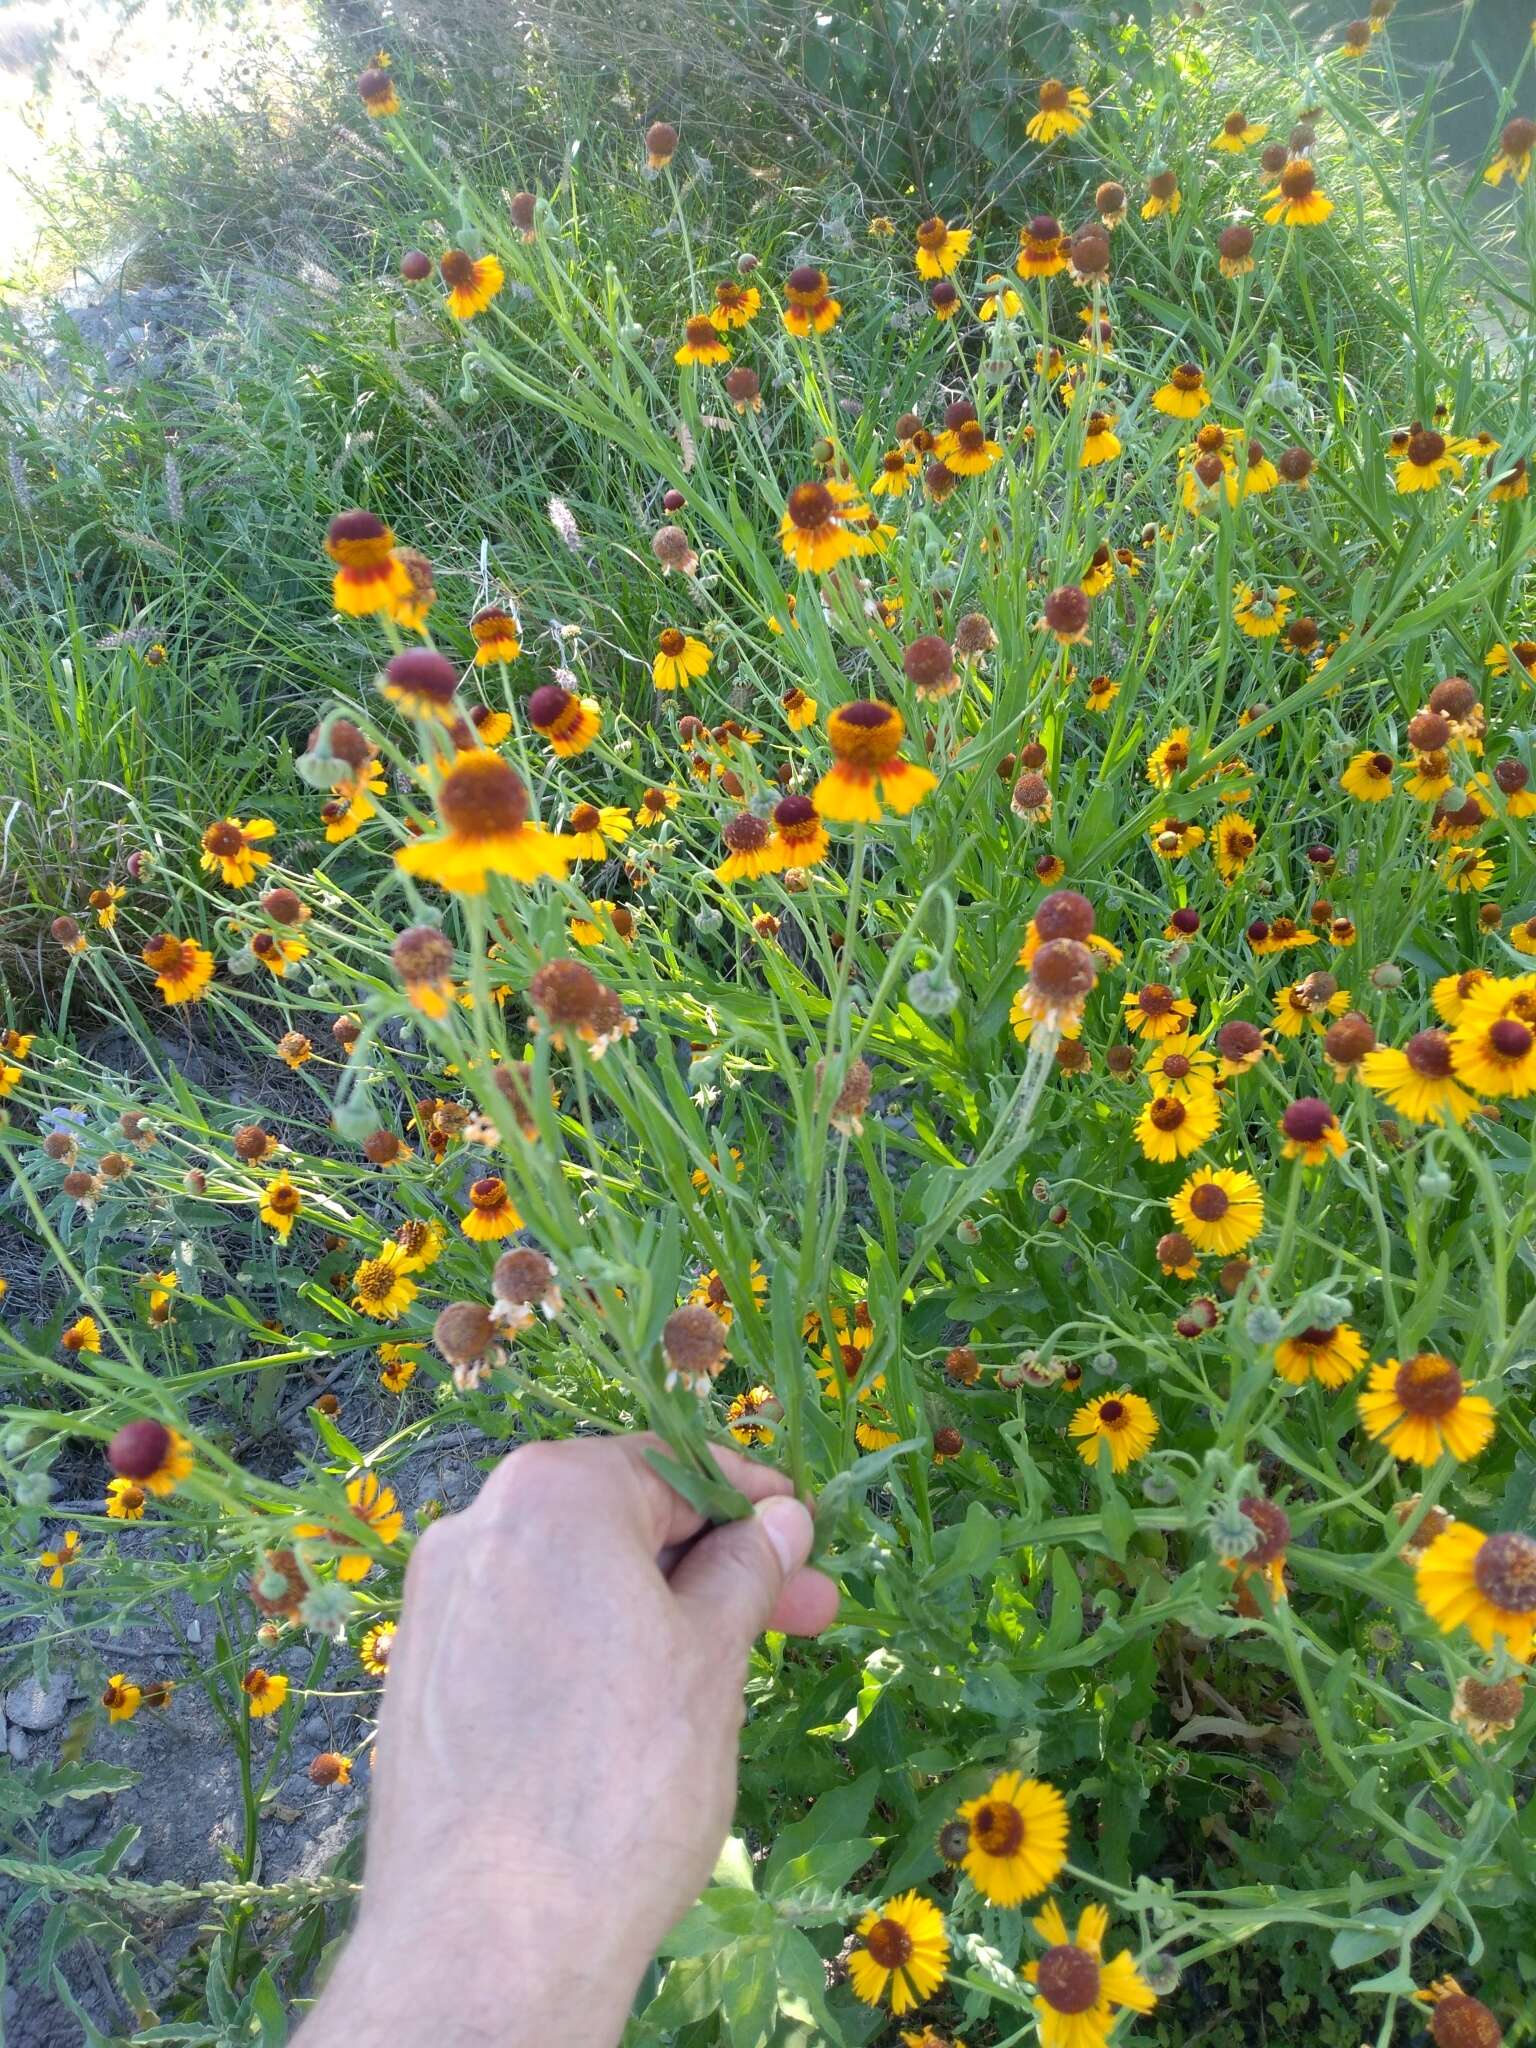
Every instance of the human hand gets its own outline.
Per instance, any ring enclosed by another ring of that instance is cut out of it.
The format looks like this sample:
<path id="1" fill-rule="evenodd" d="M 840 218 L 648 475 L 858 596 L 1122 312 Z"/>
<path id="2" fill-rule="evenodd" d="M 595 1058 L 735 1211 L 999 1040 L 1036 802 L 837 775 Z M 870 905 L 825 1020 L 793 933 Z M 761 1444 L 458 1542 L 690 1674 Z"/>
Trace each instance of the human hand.
<path id="1" fill-rule="evenodd" d="M 785 1476 L 723 1449 L 713 1452 L 724 1475 L 756 1506 L 752 1517 L 710 1530 L 646 1459 L 657 1438 L 634 1436 L 525 1446 L 501 1463 L 470 1508 L 427 1529 L 411 1559 L 380 1722 L 367 1845 L 365 1896 L 357 1927 L 297 2047 L 389 2038 L 396 2048 L 487 2039 L 613 2048 L 642 1974 L 661 1940 L 706 1883 L 732 1821 L 747 1652 L 763 1628 L 815 1635 L 834 1618 L 836 1587 L 804 1564 L 812 1543 L 812 1519 Z"/>

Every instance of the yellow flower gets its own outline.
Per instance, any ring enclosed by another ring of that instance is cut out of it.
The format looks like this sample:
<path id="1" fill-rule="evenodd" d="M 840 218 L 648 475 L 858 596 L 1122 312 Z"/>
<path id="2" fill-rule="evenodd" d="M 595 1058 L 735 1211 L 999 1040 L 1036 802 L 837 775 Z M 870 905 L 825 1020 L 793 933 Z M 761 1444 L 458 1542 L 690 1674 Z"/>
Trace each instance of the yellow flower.
<path id="1" fill-rule="evenodd" d="M 565 844 L 574 858 L 604 859 L 611 849 L 624 843 L 634 830 L 630 812 L 622 807 L 582 804 L 573 808 L 568 821 Z"/>
<path id="2" fill-rule="evenodd" d="M 403 1270 L 401 1253 L 394 1243 L 386 1243 L 378 1254 L 361 1262 L 352 1275 L 352 1304 L 365 1314 L 380 1321 L 396 1321 L 410 1306 L 419 1291 L 416 1283 Z"/>
<path id="3" fill-rule="evenodd" d="M 1242 110 L 1235 110 L 1226 117 L 1221 130 L 1212 140 L 1211 147 L 1220 152 L 1237 153 L 1259 141 L 1268 133 L 1269 123 L 1251 123 Z"/>
<path id="4" fill-rule="evenodd" d="M 711 1268 L 695 1282 L 688 1296 L 689 1305 L 707 1307 L 727 1330 L 732 1327 L 736 1311 L 722 1276 Z M 760 1309 L 767 1298 L 767 1280 L 759 1261 L 752 1260 L 749 1269 L 749 1286 L 754 1305 Z"/>
<path id="5" fill-rule="evenodd" d="M 529 698 L 527 708 L 528 723 L 537 731 L 557 757 L 572 758 L 588 750 L 601 730 L 602 718 L 597 702 L 589 697 L 579 697 L 559 684 L 551 683 L 539 687 Z"/>
<path id="6" fill-rule="evenodd" d="M 1319 1037 L 1326 1033 L 1331 1016 L 1341 1014 L 1349 1007 L 1348 991 L 1337 989 L 1323 997 L 1309 978 L 1275 991 L 1272 996 L 1274 1030 L 1282 1037 L 1293 1038 L 1302 1036 L 1308 1028 Z"/>
<path id="7" fill-rule="evenodd" d="M 883 814 L 882 804 L 899 814 L 909 813 L 937 784 L 933 772 L 901 759 L 899 751 L 905 734 L 905 722 L 893 706 L 865 699 L 842 706 L 828 716 L 827 737 L 835 758 L 833 767 L 821 777 L 812 796 L 821 818 L 844 823 L 878 823 Z"/>
<path id="8" fill-rule="evenodd" d="M 1217 823 L 1213 852 L 1219 874 L 1229 886 L 1241 875 L 1257 849 L 1258 835 L 1252 821 L 1238 812 L 1228 812 Z"/>
<path id="9" fill-rule="evenodd" d="M 377 1354 L 381 1365 L 380 1384 L 390 1394 L 402 1394 L 420 1367 L 422 1346 L 387 1343 L 379 1346 Z"/>
<path id="10" fill-rule="evenodd" d="M 1115 459 L 1122 453 L 1122 443 L 1113 431 L 1114 415 L 1102 412 L 1092 412 L 1088 417 L 1079 465 L 1083 470 Z"/>
<path id="11" fill-rule="evenodd" d="M 1416 1593 L 1422 1607 L 1445 1635 L 1464 1625 L 1479 1647 L 1491 1654 L 1500 1642 L 1514 1661 L 1529 1662 L 1536 1639 L 1536 1538 L 1516 1530 L 1485 1535 L 1470 1524 L 1456 1522 L 1436 1536 L 1416 1565 Z"/>
<path id="12" fill-rule="evenodd" d="M 105 1496 L 105 1511 L 109 1519 L 116 1519 L 137 1521 L 143 1518 L 146 1505 L 145 1489 L 139 1482 L 129 1478 L 115 1477 L 107 1484 Z"/>
<path id="13" fill-rule="evenodd" d="M 1516 183 L 1523 185 L 1529 176 L 1533 152 L 1536 148 L 1536 123 L 1527 117 L 1515 116 L 1501 130 L 1499 150 L 1483 173 L 1485 183 L 1496 187 L 1501 184 L 1506 176 L 1512 176 Z"/>
<path id="14" fill-rule="evenodd" d="M 972 230 L 966 227 L 949 227 L 941 217 L 933 216 L 917 228 L 915 262 L 918 276 L 924 279 L 935 279 L 949 276 L 956 268 L 968 250 L 972 240 Z"/>
<path id="15" fill-rule="evenodd" d="M 1281 173 L 1276 187 L 1264 196 L 1276 202 L 1265 209 L 1264 218 L 1270 225 L 1281 224 L 1289 228 L 1316 226 L 1326 221 L 1334 210 L 1334 203 L 1317 189 L 1315 167 L 1306 158 L 1292 158 Z"/>
<path id="16" fill-rule="evenodd" d="M 642 792 L 636 812 L 636 824 L 641 827 L 658 825 L 665 821 L 668 813 L 675 808 L 680 800 L 679 792 L 674 788 L 649 787 Z"/>
<path id="17" fill-rule="evenodd" d="M 123 1672 L 110 1676 L 101 1697 L 101 1703 L 107 1710 L 109 1722 L 131 1721 L 139 1709 L 143 1696 L 141 1687 L 129 1682 Z"/>
<path id="18" fill-rule="evenodd" d="M 711 653 L 707 644 L 672 627 L 661 631 L 652 666 L 653 681 L 659 690 L 686 689 L 693 680 L 705 676 L 711 664 Z"/>
<path id="19" fill-rule="evenodd" d="M 1293 1385 L 1304 1385 L 1310 1378 L 1329 1390 L 1342 1385 L 1359 1371 L 1366 1361 L 1366 1347 L 1358 1332 L 1346 1324 L 1309 1327 L 1276 1343 L 1272 1362 L 1277 1375 Z"/>
<path id="20" fill-rule="evenodd" d="M 243 888 L 253 881 L 258 869 L 270 863 L 271 855 L 253 843 L 273 836 L 277 829 L 273 820 L 254 818 L 244 823 L 238 819 L 228 818 L 210 825 L 202 834 L 200 864 L 204 871 L 218 874 L 228 888 Z"/>
<path id="21" fill-rule="evenodd" d="M 734 1440 L 748 1446 L 761 1446 L 772 1442 L 776 1434 L 774 1424 L 783 1411 L 778 1397 L 770 1387 L 758 1385 L 732 1398 L 727 1407 L 726 1420 L 729 1431 Z"/>
<path id="22" fill-rule="evenodd" d="M 386 1674 L 397 1632 L 396 1623 L 386 1621 L 376 1624 L 365 1632 L 359 1645 L 359 1659 L 364 1669 L 369 1675 L 382 1678 Z"/>
<path id="23" fill-rule="evenodd" d="M 1199 1036 L 1184 1032 L 1166 1036 L 1155 1042 L 1142 1067 L 1143 1077 L 1157 1095 L 1185 1098 L 1211 1092 L 1216 1079 L 1217 1065 L 1214 1055 L 1205 1048 Z"/>
<path id="24" fill-rule="evenodd" d="M 1370 1438 L 1383 1442 L 1396 1458 L 1428 1467 L 1448 1452 L 1459 1464 L 1480 1455 L 1495 1433 L 1495 1410 L 1485 1397 L 1468 1394 L 1456 1363 L 1438 1353 L 1424 1351 L 1400 1364 L 1395 1358 L 1370 1370 L 1366 1391 L 1356 1399 L 1361 1422 Z"/>
<path id="25" fill-rule="evenodd" d="M 494 752 L 477 751 L 460 755 L 442 779 L 434 800 L 443 831 L 414 841 L 396 851 L 396 864 L 417 878 L 435 881 L 455 894 L 478 895 L 484 893 L 489 875 L 502 875 L 527 885 L 546 875 L 564 880 L 572 860 L 566 844 L 530 818 L 530 803 L 525 785 L 510 765 Z"/>
<path id="26" fill-rule="evenodd" d="M 505 606 L 492 604 L 479 609 L 470 620 L 470 633 L 476 644 L 475 662 L 476 666 L 488 666 L 493 663 L 507 664 L 517 659 L 521 652 L 521 634 L 520 623 L 515 613 Z"/>
<path id="27" fill-rule="evenodd" d="M 37 1559 L 37 1568 L 48 1574 L 47 1584 L 56 1591 L 64 1586 L 67 1571 L 77 1562 L 82 1543 L 79 1530 L 67 1527 L 57 1547 L 45 1550 Z"/>
<path id="28" fill-rule="evenodd" d="M 1084 1463 L 1096 1464 L 1101 1446 L 1108 1445 L 1113 1470 L 1118 1474 L 1143 1456 L 1152 1445 L 1161 1427 L 1149 1403 L 1137 1394 L 1123 1390 L 1117 1393 L 1096 1397 L 1076 1410 L 1069 1425 L 1069 1435 L 1078 1439 L 1077 1450 Z"/>
<path id="29" fill-rule="evenodd" d="M 915 455 L 899 447 L 885 453 L 882 457 L 880 469 L 870 486 L 869 494 L 872 498 L 884 495 L 901 496 L 906 494 L 921 474 L 921 463 Z"/>
<path id="30" fill-rule="evenodd" d="M 782 314 L 784 326 L 789 333 L 803 339 L 814 333 L 825 333 L 835 325 L 842 311 L 841 303 L 832 296 L 826 274 L 815 266 L 803 265 L 793 269 L 786 282 L 785 297 L 788 302 Z"/>
<path id="31" fill-rule="evenodd" d="M 302 1210 L 302 1195 L 287 1174 L 283 1172 L 271 1180 L 261 1194 L 259 1212 L 261 1220 L 274 1230 L 279 1241 L 286 1243 L 295 1219 Z"/>
<path id="32" fill-rule="evenodd" d="M 714 289 L 715 305 L 710 315 L 712 322 L 720 329 L 744 328 L 756 317 L 761 308 L 761 294 L 755 286 L 744 286 L 733 280 L 718 282 Z"/>
<path id="33" fill-rule="evenodd" d="M 1256 592 L 1250 585 L 1240 584 L 1236 590 L 1234 604 L 1234 620 L 1241 630 L 1251 637 L 1267 638 L 1277 636 L 1287 622 L 1289 600 L 1296 594 L 1290 587 L 1280 586 L 1271 591 Z"/>
<path id="34" fill-rule="evenodd" d="M 1153 407 L 1171 418 L 1194 419 L 1211 404 L 1211 394 L 1206 386 L 1202 370 L 1196 363 L 1186 362 L 1174 368 L 1167 381 L 1156 389 L 1152 398 Z"/>
<path id="35" fill-rule="evenodd" d="M 367 1471 L 347 1482 L 346 1493 L 352 1516 L 386 1545 L 392 1545 L 401 1535 L 405 1523 L 393 1490 L 382 1484 L 375 1473 Z M 349 1532 L 316 1524 L 304 1523 L 294 1526 L 293 1535 L 299 1539 L 325 1538 L 340 1548 L 336 1576 L 343 1583 L 358 1583 L 371 1572 L 374 1561 Z"/>
<path id="36" fill-rule="evenodd" d="M 1198 1249 L 1228 1257 L 1240 1251 L 1258 1235 L 1264 1224 L 1263 1195 L 1254 1177 L 1242 1169 L 1202 1168 L 1191 1174 L 1168 1204 L 1172 1219 Z"/>
<path id="37" fill-rule="evenodd" d="M 1023 300 L 1001 274 L 992 274 L 986 281 L 989 291 L 978 306 L 978 320 L 988 324 L 999 316 L 1010 320 L 1016 318 L 1023 311 Z"/>
<path id="38" fill-rule="evenodd" d="M 439 269 L 443 282 L 448 287 L 447 308 L 455 320 L 467 321 L 486 309 L 501 290 L 505 281 L 502 265 L 493 254 L 474 259 L 462 250 L 449 249 L 440 260 Z"/>
<path id="39" fill-rule="evenodd" d="M 1392 779 L 1396 764 L 1389 754 L 1368 749 L 1355 755 L 1340 778 L 1340 786 L 1358 801 L 1367 803 L 1386 801 L 1393 793 Z"/>
<path id="40" fill-rule="evenodd" d="M 1435 1028 L 1416 1033 L 1402 1050 L 1382 1046 L 1366 1055 L 1358 1068 L 1365 1085 L 1385 1099 L 1394 1110 L 1416 1123 L 1464 1123 L 1478 1106 L 1477 1099 L 1454 1077 L 1451 1042 L 1448 1034 Z"/>
<path id="41" fill-rule="evenodd" d="M 1071 136 L 1079 133 L 1089 120 L 1090 99 L 1086 91 L 1079 87 L 1068 87 L 1058 79 L 1046 79 L 1039 88 L 1038 110 L 1026 123 L 1025 131 L 1028 138 L 1045 147 L 1061 136 Z"/>
<path id="42" fill-rule="evenodd" d="M 88 900 L 89 906 L 95 911 L 98 925 L 102 930 L 113 930 L 117 920 L 117 905 L 126 898 L 127 890 L 122 885 L 110 884 L 91 891 Z"/>
<path id="43" fill-rule="evenodd" d="M 1448 452 L 1445 437 L 1438 432 L 1415 425 L 1396 469 L 1396 489 L 1400 495 L 1435 490 L 1449 479 L 1459 479 L 1462 473 L 1462 462 Z"/>
<path id="44" fill-rule="evenodd" d="M 1189 999 L 1177 996 L 1164 984 L 1150 983 L 1120 998 L 1127 1026 L 1139 1037 L 1161 1039 L 1184 1034 L 1195 1013 L 1195 1005 Z"/>
<path id="45" fill-rule="evenodd" d="M 1015 1906 L 1045 1891 L 1065 1867 L 1069 1826 L 1066 1803 L 1060 1792 L 1047 1782 L 1023 1777 L 1018 1771 L 1006 1771 L 993 1780 L 984 1795 L 961 1804 L 957 1818 L 967 1826 L 967 1846 L 960 1860 L 977 1891 L 990 1903 L 1004 1907 Z"/>
<path id="46" fill-rule="evenodd" d="M 1507 979 L 1486 978 L 1467 993 L 1450 1035 L 1452 1067 L 1458 1080 L 1483 1096 L 1520 1098 L 1536 1092 L 1536 974 Z"/>
<path id="47" fill-rule="evenodd" d="M 686 321 L 684 342 L 674 351 L 674 361 L 681 366 L 712 365 L 728 361 L 732 353 L 713 314 L 706 313 L 692 316 Z"/>
<path id="48" fill-rule="evenodd" d="M 473 1241 L 489 1241 L 505 1236 L 522 1227 L 522 1218 L 510 1198 L 505 1182 L 498 1175 L 479 1177 L 469 1188 L 470 1209 L 460 1222 L 460 1231 Z"/>
<path id="49" fill-rule="evenodd" d="M 94 1318 L 89 1315 L 82 1315 L 63 1333 L 59 1341 L 64 1349 L 74 1354 L 100 1355 L 102 1347 L 101 1332 Z"/>
<path id="50" fill-rule="evenodd" d="M 859 538 L 849 522 L 867 515 L 852 486 L 835 479 L 798 484 L 789 493 L 780 523 L 780 539 L 783 552 L 804 573 L 824 573 L 860 550 Z"/>
<path id="51" fill-rule="evenodd" d="M 1146 1105 L 1136 1123 L 1135 1135 L 1146 1159 L 1168 1164 L 1201 1148 L 1214 1134 L 1220 1122 L 1220 1103 L 1214 1088 L 1205 1088 L 1183 1096 L 1157 1096 Z"/>
<path id="52" fill-rule="evenodd" d="M 914 1891 L 909 1891 L 864 1914 L 857 1924 L 855 1941 L 848 1958 L 848 1979 L 856 1997 L 868 2005 L 877 2005 L 888 1998 L 892 2012 L 898 2017 L 937 1992 L 948 1971 L 949 1945 L 941 1909 Z"/>
<path id="53" fill-rule="evenodd" d="M 1038 1998 L 1037 2020 L 1040 2048 L 1105 2048 L 1116 2025 L 1117 2007 L 1146 2015 L 1156 2009 L 1156 1996 L 1125 1950 L 1105 1963 L 1101 1948 L 1108 1926 L 1108 1910 L 1097 1903 L 1083 1908 L 1075 1936 L 1071 1938 L 1059 1906 L 1051 1899 L 1032 1923 L 1036 1931 L 1049 1945 L 1042 1957 L 1026 1965 L 1024 1973 Z"/>
<path id="54" fill-rule="evenodd" d="M 408 568 L 397 556 L 393 531 L 372 513 L 357 508 L 338 514 L 330 521 L 325 542 L 326 552 L 337 565 L 332 588 L 333 609 L 348 616 L 362 617 L 382 612 L 393 615 L 398 605 L 413 594 Z"/>
<path id="55" fill-rule="evenodd" d="M 1175 172 L 1163 171 L 1154 174 L 1149 184 L 1148 195 L 1140 210 L 1142 219 L 1151 220 L 1165 215 L 1176 216 L 1183 206 Z"/>
<path id="56" fill-rule="evenodd" d="M 258 1667 L 247 1672 L 241 1681 L 241 1688 L 246 1696 L 250 1717 L 254 1719 L 268 1716 L 280 1710 L 288 1694 L 290 1682 L 285 1675 L 269 1673 Z"/>

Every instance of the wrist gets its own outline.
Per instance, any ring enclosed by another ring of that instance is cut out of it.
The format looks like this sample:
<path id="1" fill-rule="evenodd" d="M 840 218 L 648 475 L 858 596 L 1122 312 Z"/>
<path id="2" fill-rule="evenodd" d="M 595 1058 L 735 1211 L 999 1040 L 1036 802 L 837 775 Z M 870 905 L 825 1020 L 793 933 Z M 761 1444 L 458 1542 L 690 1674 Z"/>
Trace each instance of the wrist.
<path id="1" fill-rule="evenodd" d="M 493 1929 L 488 1923 L 482 1886 L 478 1902 L 472 1889 L 455 1909 L 437 1902 L 425 1910 L 403 1899 L 399 1908 L 364 1909 L 305 2024 L 295 2048 L 354 2048 L 359 2039 L 389 2039 L 392 2048 L 471 2048 L 480 2041 L 501 2048 L 545 2048 L 556 2038 L 563 2048 L 616 2048 L 649 1956 L 633 1957 L 616 1948 L 599 1908 L 583 1926 L 552 1928 L 546 1904 L 522 1913 L 503 1897 Z"/>

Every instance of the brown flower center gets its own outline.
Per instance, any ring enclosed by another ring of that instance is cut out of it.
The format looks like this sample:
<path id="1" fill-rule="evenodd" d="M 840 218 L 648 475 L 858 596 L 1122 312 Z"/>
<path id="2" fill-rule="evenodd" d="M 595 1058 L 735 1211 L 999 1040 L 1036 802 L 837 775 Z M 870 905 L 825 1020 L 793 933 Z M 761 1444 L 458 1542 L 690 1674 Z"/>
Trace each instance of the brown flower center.
<path id="1" fill-rule="evenodd" d="M 515 771 L 496 756 L 462 762 L 447 773 L 436 799 L 441 816 L 452 832 L 471 838 L 516 831 L 527 824 L 530 806 L 527 790 Z"/>
<path id="2" fill-rule="evenodd" d="M 864 1937 L 864 1946 L 871 1959 L 882 1969 L 893 1972 L 900 1970 L 910 1961 L 914 1951 L 912 1939 L 905 1928 L 891 1918 L 881 1918 Z"/>
<path id="3" fill-rule="evenodd" d="M 1410 435 L 1406 452 L 1408 462 L 1417 467 L 1427 467 L 1439 461 L 1446 454 L 1446 444 L 1443 436 L 1434 431 L 1419 429 Z"/>
<path id="4" fill-rule="evenodd" d="M 1453 1361 L 1439 1354 L 1420 1353 L 1401 1364 L 1394 1379 L 1394 1391 L 1400 1404 L 1409 1414 L 1431 1419 L 1443 1418 L 1453 1412 L 1460 1402 L 1463 1392 L 1462 1376 Z"/>
<path id="5" fill-rule="evenodd" d="M 834 522 L 837 512 L 836 502 L 826 486 L 818 482 L 799 484 L 790 492 L 787 504 L 788 515 L 793 525 L 807 532 L 815 532 Z"/>
<path id="6" fill-rule="evenodd" d="M 1251 1496 L 1243 1498 L 1240 1504 L 1242 1512 L 1259 1533 L 1259 1542 L 1245 1554 L 1244 1562 L 1252 1566 L 1266 1566 L 1283 1555 L 1291 1534 L 1289 1518 L 1279 1506 L 1261 1497 Z"/>
<path id="7" fill-rule="evenodd" d="M 450 288 L 459 289 L 472 287 L 476 281 L 476 263 L 466 252 L 451 248 L 440 260 L 440 270 L 443 280 Z"/>
<path id="8" fill-rule="evenodd" d="M 1280 191 L 1285 198 L 1292 201 L 1301 201 L 1311 196 L 1316 186 L 1316 177 L 1313 165 L 1305 159 L 1297 159 L 1287 165 L 1279 180 Z"/>
<path id="9" fill-rule="evenodd" d="M 1163 1132 L 1172 1132 L 1177 1130 L 1187 1121 L 1189 1112 L 1186 1105 L 1176 1098 L 1160 1097 L 1151 1102 L 1149 1117 L 1154 1128 Z"/>
<path id="10" fill-rule="evenodd" d="M 1069 1943 L 1049 1948 L 1038 1964 L 1036 1983 L 1041 1996 L 1055 2011 L 1069 2015 L 1087 2013 L 1099 2002 L 1102 1972 L 1098 1960 L 1086 1950 Z"/>
<path id="11" fill-rule="evenodd" d="M 1489 1047 L 1501 1058 L 1513 1062 L 1523 1060 L 1530 1051 L 1534 1041 L 1532 1032 L 1523 1024 L 1513 1018 L 1501 1018 L 1493 1023 L 1488 1034 Z"/>
<path id="12" fill-rule="evenodd" d="M 1016 1855 L 1023 1844 L 1026 1832 L 1024 1819 L 1016 1807 L 1006 1801 L 985 1801 L 971 1818 L 971 1838 L 975 1847 L 988 1856 L 1007 1858 Z"/>
<path id="13" fill-rule="evenodd" d="M 905 727 L 899 713 L 893 707 L 874 700 L 859 700 L 839 708 L 828 720 L 827 733 L 832 750 L 840 762 L 864 766 L 878 766 L 893 759 L 901 743 Z"/>
<path id="14" fill-rule="evenodd" d="M 1190 1197 L 1190 1211 L 1197 1219 L 1208 1224 L 1213 1224 L 1223 1219 L 1231 1208 L 1231 1200 L 1224 1188 L 1215 1183 L 1203 1183 L 1193 1191 Z"/>
<path id="15" fill-rule="evenodd" d="M 1478 1589 L 1492 1604 L 1521 1616 L 1536 1613 L 1536 1538 L 1514 1531 L 1496 1533 L 1486 1538 L 1477 1554 L 1473 1574 Z"/>
<path id="16" fill-rule="evenodd" d="M 1414 1072 L 1425 1079 L 1443 1080 L 1449 1078 L 1451 1073 L 1451 1053 L 1449 1040 L 1446 1034 L 1436 1029 L 1429 1029 L 1413 1035 L 1404 1050 L 1407 1063 Z"/>

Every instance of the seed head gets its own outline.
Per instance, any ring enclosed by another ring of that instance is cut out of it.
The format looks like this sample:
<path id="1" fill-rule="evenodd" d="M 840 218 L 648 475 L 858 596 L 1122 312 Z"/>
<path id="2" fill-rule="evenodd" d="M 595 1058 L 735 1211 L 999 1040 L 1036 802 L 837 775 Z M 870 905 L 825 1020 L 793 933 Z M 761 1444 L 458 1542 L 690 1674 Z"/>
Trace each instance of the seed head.
<path id="1" fill-rule="evenodd" d="M 668 1367 L 687 1383 L 716 1377 L 725 1360 L 727 1339 L 725 1329 L 719 1317 L 703 1304 L 690 1304 L 673 1311 L 664 1322 L 662 1333 L 662 1349 Z"/>

